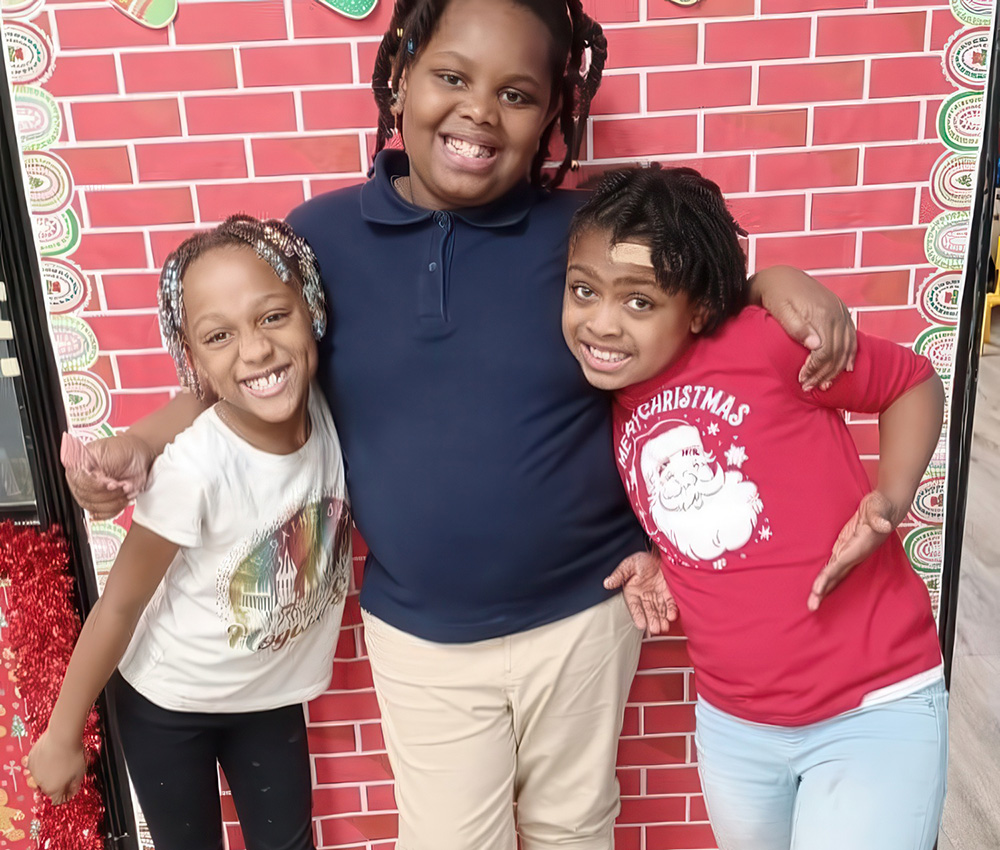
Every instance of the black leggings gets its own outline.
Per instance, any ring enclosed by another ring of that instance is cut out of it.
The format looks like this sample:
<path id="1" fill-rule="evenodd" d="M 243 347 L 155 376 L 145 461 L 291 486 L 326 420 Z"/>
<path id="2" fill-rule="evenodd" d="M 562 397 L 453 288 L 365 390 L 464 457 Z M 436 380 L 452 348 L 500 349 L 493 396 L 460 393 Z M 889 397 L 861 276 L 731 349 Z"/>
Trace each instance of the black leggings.
<path id="1" fill-rule="evenodd" d="M 112 688 L 119 721 L 121 742 L 133 784 L 157 850 L 223 850 L 223 839 L 217 763 L 223 769 L 235 804 L 247 850 L 314 850 L 311 823 L 311 782 L 308 744 L 302 706 L 298 704 L 268 711 L 221 714 L 177 712 L 155 706 L 116 674 Z"/>

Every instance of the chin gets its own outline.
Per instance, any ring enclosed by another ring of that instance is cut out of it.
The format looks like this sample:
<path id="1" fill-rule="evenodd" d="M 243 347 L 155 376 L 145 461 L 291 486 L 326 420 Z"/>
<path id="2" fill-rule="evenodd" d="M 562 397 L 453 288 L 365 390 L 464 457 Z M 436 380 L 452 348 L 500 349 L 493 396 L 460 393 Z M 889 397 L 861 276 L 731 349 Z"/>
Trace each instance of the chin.
<path id="1" fill-rule="evenodd" d="M 624 388 L 636 382 L 622 375 L 619 375 L 596 372 L 585 369 L 584 376 L 590 384 L 596 388 L 606 391 L 616 391 Z"/>

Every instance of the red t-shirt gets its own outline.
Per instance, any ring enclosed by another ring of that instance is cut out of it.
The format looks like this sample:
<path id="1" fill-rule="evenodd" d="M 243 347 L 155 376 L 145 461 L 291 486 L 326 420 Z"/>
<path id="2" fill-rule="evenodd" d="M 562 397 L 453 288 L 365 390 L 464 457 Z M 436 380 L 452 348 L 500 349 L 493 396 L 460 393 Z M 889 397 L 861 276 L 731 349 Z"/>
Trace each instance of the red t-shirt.
<path id="1" fill-rule="evenodd" d="M 871 486 L 839 409 L 877 413 L 933 374 L 930 362 L 895 344 L 859 333 L 855 370 L 838 377 L 828 392 L 802 392 L 797 376 L 806 354 L 762 309 L 748 308 L 710 337 L 700 337 L 662 374 L 616 393 L 614 421 L 616 459 L 633 508 L 650 537 L 659 545 L 667 579 L 679 607 L 701 696 L 719 709 L 750 721 L 787 726 L 814 723 L 859 706 L 864 695 L 935 667 L 942 661 L 928 595 L 922 580 L 914 573 L 895 534 L 825 599 L 816 613 L 805 607 L 812 584 L 829 557 L 837 536 Z"/>

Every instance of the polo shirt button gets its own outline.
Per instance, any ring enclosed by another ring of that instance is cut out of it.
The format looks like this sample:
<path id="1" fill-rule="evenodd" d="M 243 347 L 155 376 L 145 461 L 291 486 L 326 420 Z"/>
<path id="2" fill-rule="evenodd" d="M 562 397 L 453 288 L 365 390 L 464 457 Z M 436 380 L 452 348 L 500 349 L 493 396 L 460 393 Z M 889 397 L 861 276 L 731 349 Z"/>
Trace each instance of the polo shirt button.
<path id="1" fill-rule="evenodd" d="M 433 272 L 435 271 L 437 267 L 437 263 L 435 262 L 431 262 L 428 267 L 429 271 Z"/>

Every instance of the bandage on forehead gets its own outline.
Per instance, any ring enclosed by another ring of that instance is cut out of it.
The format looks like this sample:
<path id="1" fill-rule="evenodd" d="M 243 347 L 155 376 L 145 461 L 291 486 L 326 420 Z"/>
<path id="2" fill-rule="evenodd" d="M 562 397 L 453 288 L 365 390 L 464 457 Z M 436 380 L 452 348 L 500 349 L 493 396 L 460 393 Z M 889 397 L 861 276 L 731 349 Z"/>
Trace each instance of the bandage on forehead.
<path id="1" fill-rule="evenodd" d="M 650 246 L 635 242 L 617 242 L 610 246 L 609 254 L 611 261 L 617 263 L 630 264 L 654 269 Z"/>

